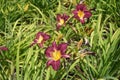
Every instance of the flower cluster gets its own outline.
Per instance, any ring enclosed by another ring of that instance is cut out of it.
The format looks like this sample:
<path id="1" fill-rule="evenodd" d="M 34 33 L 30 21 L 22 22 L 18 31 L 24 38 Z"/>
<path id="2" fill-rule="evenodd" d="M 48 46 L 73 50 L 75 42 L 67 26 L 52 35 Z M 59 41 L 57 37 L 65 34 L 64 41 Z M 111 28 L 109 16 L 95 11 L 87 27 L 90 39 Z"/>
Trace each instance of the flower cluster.
<path id="1" fill-rule="evenodd" d="M 60 66 L 60 59 L 63 58 L 69 58 L 70 56 L 66 54 L 65 54 L 67 47 L 67 43 L 62 43 L 58 45 L 57 45 L 55 41 L 54 43 L 53 41 L 52 46 L 48 47 L 45 52 L 46 57 L 49 59 L 47 63 L 47 66 L 51 66 L 50 65 L 52 66 L 54 70 L 58 70 Z M 36 38 L 35 38 L 33 43 L 30 45 L 33 46 L 34 44 L 38 44 L 39 47 L 43 47 L 43 42 L 44 42 L 50 38 L 51 37 L 47 34 L 42 32 L 38 32 L 36 35 Z"/>
<path id="2" fill-rule="evenodd" d="M 51 43 L 53 44 L 47 48 L 46 47 L 45 54 L 47 59 L 48 59 L 47 63 L 47 67 L 49 67 L 51 65 L 54 70 L 58 70 L 60 67 L 60 59 L 63 58 L 70 58 L 70 55 L 66 54 L 66 50 L 68 45 L 67 43 L 62 43 L 57 45 L 57 44 L 55 41 Z M 86 5 L 82 4 L 78 4 L 76 7 L 76 9 L 71 12 L 75 15 L 73 17 L 77 19 L 78 20 L 83 24 L 85 23 L 85 19 L 88 18 L 90 18 L 91 14 L 92 15 L 90 11 L 87 9 Z M 45 41 L 48 41 L 46 40 L 50 39 L 50 35 L 46 33 L 42 32 L 38 32 L 36 35 L 35 39 L 34 39 L 32 44 L 30 45 L 33 46 L 34 44 L 38 44 L 38 46 L 42 48 Z M 66 25 L 70 17 L 71 16 L 69 16 L 64 13 L 65 14 L 57 14 L 56 19 L 57 23 L 56 24 L 56 29 L 57 31 L 60 30 L 61 27 Z"/>
<path id="3" fill-rule="evenodd" d="M 79 21 L 83 24 L 85 23 L 85 19 L 87 19 L 91 17 L 92 15 L 91 11 L 87 9 L 86 5 L 84 4 L 79 4 L 75 7 L 77 8 L 71 12 L 75 15 L 73 17 Z M 56 27 L 58 31 L 60 28 L 60 27 L 64 26 L 69 18 L 69 16 L 64 13 L 65 14 L 57 14 L 56 21 L 57 19 L 57 26 Z"/>

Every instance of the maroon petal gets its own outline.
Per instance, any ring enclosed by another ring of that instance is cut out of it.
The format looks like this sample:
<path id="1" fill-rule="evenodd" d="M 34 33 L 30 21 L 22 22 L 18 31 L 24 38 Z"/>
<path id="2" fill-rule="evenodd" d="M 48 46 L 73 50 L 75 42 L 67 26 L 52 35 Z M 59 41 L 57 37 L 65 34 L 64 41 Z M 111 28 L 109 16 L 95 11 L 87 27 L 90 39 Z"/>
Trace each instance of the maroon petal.
<path id="1" fill-rule="evenodd" d="M 85 20 L 84 19 L 80 19 L 80 21 L 83 25 L 85 22 Z"/>
<path id="2" fill-rule="evenodd" d="M 85 4 L 78 4 L 76 7 L 77 10 L 82 10 L 83 11 L 87 9 Z"/>
<path id="3" fill-rule="evenodd" d="M 47 67 L 48 67 L 52 64 L 53 60 L 49 60 L 47 63 Z"/>
<path id="4" fill-rule="evenodd" d="M 34 43 L 37 43 L 38 39 L 34 39 Z"/>
<path id="5" fill-rule="evenodd" d="M 83 17 L 88 18 L 92 16 L 92 13 L 89 11 L 85 11 L 84 14 L 85 12 L 85 16 Z"/>
<path id="6" fill-rule="evenodd" d="M 36 39 L 39 39 L 40 35 L 41 37 L 42 32 L 38 32 L 36 35 Z"/>
<path id="7" fill-rule="evenodd" d="M 81 20 L 80 19 L 78 15 L 74 15 L 74 19 L 75 17 L 77 20 Z"/>
<path id="8" fill-rule="evenodd" d="M 63 18 L 66 22 L 68 20 L 69 16 L 65 14 L 63 14 Z"/>
<path id="9" fill-rule="evenodd" d="M 76 15 L 77 15 L 78 11 L 77 10 L 73 10 L 72 13 Z"/>
<path id="10" fill-rule="evenodd" d="M 59 14 L 57 14 L 57 16 L 56 20 L 59 21 L 61 19 L 61 15 Z"/>
<path id="11" fill-rule="evenodd" d="M 44 34 L 43 36 L 44 40 L 47 40 L 51 37 L 47 34 Z"/>
<path id="12" fill-rule="evenodd" d="M 60 66 L 60 60 L 56 61 L 52 61 L 51 63 L 52 67 L 54 70 L 58 70 Z"/>
<path id="13" fill-rule="evenodd" d="M 0 50 L 3 51 L 7 51 L 8 49 L 8 48 L 4 46 L 0 46 Z"/>
<path id="14" fill-rule="evenodd" d="M 56 27 L 57 31 L 61 28 L 61 25 L 58 23 Z"/>
<path id="15" fill-rule="evenodd" d="M 74 14 L 74 18 L 77 18 L 75 19 L 80 20 L 79 16 L 78 15 L 78 11 L 77 10 L 73 10 L 72 13 Z"/>
<path id="16" fill-rule="evenodd" d="M 65 54 L 65 52 L 67 48 L 67 43 L 62 43 L 58 45 L 58 50 L 62 51 L 61 52 L 61 54 Z"/>
<path id="17" fill-rule="evenodd" d="M 52 47 L 54 51 L 55 48 L 57 51 L 57 45 L 55 41 L 52 43 Z"/>
<path id="18" fill-rule="evenodd" d="M 31 47 L 37 43 L 37 39 L 33 39 L 35 40 L 31 43 L 30 47 Z"/>
<path id="19" fill-rule="evenodd" d="M 43 46 L 43 41 L 42 43 L 38 43 L 38 46 L 42 48 Z"/>
<path id="20" fill-rule="evenodd" d="M 45 53 L 46 57 L 50 58 L 51 57 L 51 53 L 54 51 L 53 47 L 48 47 L 45 51 Z"/>

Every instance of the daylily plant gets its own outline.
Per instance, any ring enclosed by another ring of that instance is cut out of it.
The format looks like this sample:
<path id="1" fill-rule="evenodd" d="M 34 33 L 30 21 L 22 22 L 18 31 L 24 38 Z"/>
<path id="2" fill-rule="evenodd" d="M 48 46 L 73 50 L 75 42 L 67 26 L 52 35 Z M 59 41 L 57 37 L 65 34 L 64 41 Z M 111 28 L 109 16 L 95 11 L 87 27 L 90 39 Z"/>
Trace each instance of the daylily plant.
<path id="1" fill-rule="evenodd" d="M 65 24 L 68 19 L 70 17 L 65 14 L 57 14 L 57 19 L 56 17 L 57 23 L 57 30 L 59 30 L 61 26 L 65 25 Z"/>
<path id="2" fill-rule="evenodd" d="M 91 10 L 88 10 L 85 4 L 78 4 L 76 7 L 75 11 L 74 9 L 72 13 L 74 14 L 74 18 L 75 18 L 81 22 L 83 25 L 85 22 L 85 18 L 90 18 L 92 14 L 90 11 Z"/>
<path id="3" fill-rule="evenodd" d="M 54 43 L 53 41 L 52 46 L 48 47 L 45 52 L 46 57 L 49 59 L 47 63 L 47 67 L 49 67 L 51 65 L 54 70 L 58 70 L 60 66 L 60 59 L 63 58 L 69 58 L 70 56 L 66 54 L 65 54 L 67 47 L 67 43 L 62 43 L 58 45 L 57 45 L 55 41 Z"/>
<path id="4" fill-rule="evenodd" d="M 47 34 L 43 32 L 38 32 L 36 35 L 36 37 L 31 45 L 32 47 L 34 44 L 38 44 L 39 47 L 43 47 L 43 43 L 51 37 Z"/>

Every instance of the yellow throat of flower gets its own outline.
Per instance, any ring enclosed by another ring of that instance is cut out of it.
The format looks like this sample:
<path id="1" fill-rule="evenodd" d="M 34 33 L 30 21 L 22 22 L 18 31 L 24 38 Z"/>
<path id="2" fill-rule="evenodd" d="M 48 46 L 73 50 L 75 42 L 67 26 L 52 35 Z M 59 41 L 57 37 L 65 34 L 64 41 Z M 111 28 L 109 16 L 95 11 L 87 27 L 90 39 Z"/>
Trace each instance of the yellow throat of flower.
<path id="1" fill-rule="evenodd" d="M 61 58 L 61 52 L 59 50 L 55 50 L 52 54 L 52 56 L 53 60 L 57 61 L 58 60 Z"/>
<path id="2" fill-rule="evenodd" d="M 60 19 L 60 20 L 59 24 L 62 25 L 64 24 L 64 19 Z"/>
<path id="3" fill-rule="evenodd" d="M 41 43 L 43 39 L 43 38 L 44 37 L 40 36 L 37 42 L 37 43 Z"/>
<path id="4" fill-rule="evenodd" d="M 83 18 L 85 14 L 84 13 L 83 11 L 79 10 L 78 12 L 78 16 L 81 20 Z"/>

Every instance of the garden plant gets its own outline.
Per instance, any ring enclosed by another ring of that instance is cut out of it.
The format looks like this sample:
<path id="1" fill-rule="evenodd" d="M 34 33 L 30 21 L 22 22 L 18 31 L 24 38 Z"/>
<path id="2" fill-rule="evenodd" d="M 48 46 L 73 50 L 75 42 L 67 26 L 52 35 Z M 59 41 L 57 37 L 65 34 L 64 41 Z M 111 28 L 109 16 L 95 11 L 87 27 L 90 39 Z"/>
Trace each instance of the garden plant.
<path id="1" fill-rule="evenodd" d="M 120 0 L 0 0 L 0 80 L 119 80 L 120 78 Z"/>

